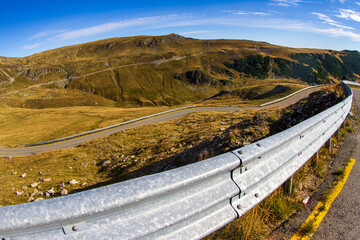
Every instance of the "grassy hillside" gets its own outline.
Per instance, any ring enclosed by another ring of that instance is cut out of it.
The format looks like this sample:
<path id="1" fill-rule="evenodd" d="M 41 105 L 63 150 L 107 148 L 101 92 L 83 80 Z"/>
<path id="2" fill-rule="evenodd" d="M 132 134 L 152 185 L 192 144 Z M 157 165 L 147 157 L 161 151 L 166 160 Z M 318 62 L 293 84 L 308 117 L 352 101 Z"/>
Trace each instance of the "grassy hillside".
<path id="1" fill-rule="evenodd" d="M 137 118 L 164 111 L 171 109 L 165 106 L 161 107 L 121 108 L 98 106 L 73 106 L 60 108 L 56 107 L 40 109 L 16 108 L 0 108 L 0 146 L 13 146 L 51 140 L 91 130 L 116 124 Z"/>
<path id="2" fill-rule="evenodd" d="M 210 97 L 222 91 L 235 91 L 253 85 L 255 80 L 260 80 L 264 83 L 278 79 L 288 79 L 292 83 L 315 84 L 337 82 L 343 79 L 356 80 L 360 74 L 360 53 L 353 51 L 338 51 L 315 49 L 297 49 L 278 46 L 266 43 L 242 40 L 200 40 L 184 37 L 174 34 L 160 36 L 139 36 L 108 39 L 55 49 L 22 58 L 0 58 L 0 94 L 5 93 L 35 85 L 52 82 L 52 88 L 58 88 L 75 89 L 100 96 L 113 101 L 122 106 L 130 105 L 149 106 L 175 105 Z M 53 96 L 54 102 L 58 99 Z"/>

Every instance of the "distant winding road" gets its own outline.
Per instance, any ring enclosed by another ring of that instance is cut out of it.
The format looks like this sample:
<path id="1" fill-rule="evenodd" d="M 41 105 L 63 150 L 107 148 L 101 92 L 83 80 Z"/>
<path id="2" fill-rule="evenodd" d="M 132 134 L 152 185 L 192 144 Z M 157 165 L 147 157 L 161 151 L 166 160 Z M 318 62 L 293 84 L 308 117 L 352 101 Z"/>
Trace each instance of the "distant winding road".
<path id="1" fill-rule="evenodd" d="M 166 59 L 165 58 L 149 61 L 147 62 L 131 63 L 123 65 L 111 67 L 81 75 L 77 76 L 73 76 L 70 78 L 70 82 L 71 80 L 89 76 L 108 71 L 132 66 L 138 66 L 152 64 L 158 65 L 160 64 L 169 62 L 174 61 L 178 61 L 187 58 L 202 55 L 204 54 L 202 52 L 194 54 L 185 56 L 174 56 L 170 58 Z M 0 95 L 5 95 L 18 93 L 21 91 L 28 90 L 34 88 L 46 86 L 53 84 L 60 84 L 64 86 L 68 83 L 69 79 L 66 78 L 62 78 L 45 83 L 41 83 L 32 85 L 22 89 L 15 90 L 1 94 Z M 14 80 L 9 76 L 10 79 L 12 79 L 11 84 Z M 3 71 L 1 68 L 0 70 Z"/>
<path id="2" fill-rule="evenodd" d="M 147 119 L 136 122 L 130 124 L 117 127 L 107 130 L 60 142 L 44 145 L 31 147 L 17 148 L 0 148 L 0 156 L 9 156 L 13 157 L 20 156 L 25 156 L 39 153 L 49 151 L 69 148 L 74 147 L 82 143 L 90 141 L 99 138 L 108 136 L 114 133 L 128 129 L 146 125 L 151 124 L 169 121 L 186 115 L 190 113 L 203 111 L 226 112 L 239 111 L 259 109 L 266 109 L 276 107 L 284 107 L 292 104 L 307 96 L 311 93 L 317 91 L 322 87 L 315 87 L 313 88 L 307 89 L 280 102 L 275 103 L 262 107 L 247 108 L 231 107 L 209 107 L 193 108 L 180 111 L 174 112 Z"/>

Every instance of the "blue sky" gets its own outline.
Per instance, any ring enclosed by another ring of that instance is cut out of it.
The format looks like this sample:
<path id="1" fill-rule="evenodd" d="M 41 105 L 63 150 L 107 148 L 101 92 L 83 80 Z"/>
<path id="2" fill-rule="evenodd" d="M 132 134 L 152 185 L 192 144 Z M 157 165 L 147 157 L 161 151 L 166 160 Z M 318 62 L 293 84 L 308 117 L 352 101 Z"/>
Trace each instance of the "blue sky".
<path id="1" fill-rule="evenodd" d="M 1 3 L 2 10 L 0 16 L 0 56 L 15 57 L 26 56 L 46 50 L 105 38 L 140 35 L 159 35 L 175 33 L 188 37 L 203 39 L 245 39 L 268 42 L 274 44 L 293 47 L 323 48 L 339 50 L 345 49 L 360 50 L 360 0 L 289 0 L 219 1 L 209 0 L 205 1 L 171 0 L 166 1 L 150 0 L 120 1 L 106 0 L 96 1 L 92 0 L 34 1 L 3 1 Z"/>

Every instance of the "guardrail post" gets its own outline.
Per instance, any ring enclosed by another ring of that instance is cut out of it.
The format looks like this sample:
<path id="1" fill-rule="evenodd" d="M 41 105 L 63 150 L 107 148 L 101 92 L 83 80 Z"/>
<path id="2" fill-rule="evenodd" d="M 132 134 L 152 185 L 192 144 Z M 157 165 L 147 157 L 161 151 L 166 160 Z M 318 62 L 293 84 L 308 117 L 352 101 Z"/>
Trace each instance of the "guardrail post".
<path id="1" fill-rule="evenodd" d="M 337 129 L 337 134 L 336 135 L 338 141 L 340 137 L 340 128 Z"/>
<path id="2" fill-rule="evenodd" d="M 285 192 L 289 195 L 293 194 L 292 193 L 292 192 L 293 176 L 292 176 L 284 183 L 283 187 Z"/>
<path id="3" fill-rule="evenodd" d="M 316 153 L 315 164 L 316 167 L 318 167 L 319 153 L 319 149 Z"/>
<path id="4" fill-rule="evenodd" d="M 330 153 L 331 149 L 331 136 L 327 142 L 326 143 L 327 148 L 328 147 Z"/>

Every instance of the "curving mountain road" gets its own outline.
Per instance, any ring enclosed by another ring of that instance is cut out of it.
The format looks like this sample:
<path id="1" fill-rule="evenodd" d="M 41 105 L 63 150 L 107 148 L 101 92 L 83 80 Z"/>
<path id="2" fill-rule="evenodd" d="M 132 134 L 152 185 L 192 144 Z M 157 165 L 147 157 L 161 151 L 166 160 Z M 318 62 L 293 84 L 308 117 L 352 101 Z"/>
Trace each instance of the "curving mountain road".
<path id="1" fill-rule="evenodd" d="M 322 87 L 315 87 L 313 88 L 307 89 L 289 98 L 279 102 L 269 105 L 262 107 L 249 108 L 229 107 L 211 107 L 193 108 L 171 113 L 166 114 L 125 125 L 114 128 L 100 132 L 95 133 L 72 139 L 66 141 L 58 142 L 46 145 L 22 148 L 0 148 L 0 156 L 9 156 L 13 157 L 20 156 L 25 156 L 39 153 L 49 151 L 69 148 L 74 147 L 82 143 L 90 141 L 99 138 L 108 136 L 114 133 L 128 129 L 146 125 L 151 124 L 169 121 L 186 115 L 190 113 L 204 111 L 226 112 L 239 111 L 259 109 L 266 109 L 276 107 L 284 107 L 292 104 L 307 96 L 311 93 L 317 91 Z"/>
<path id="2" fill-rule="evenodd" d="M 344 161 L 350 157 L 354 158 L 356 161 L 346 182 L 342 190 L 338 196 L 334 201 L 324 219 L 315 233 L 312 238 L 313 240 L 332 239 L 360 239 L 360 183 L 360 147 L 359 149 L 360 141 L 360 132 L 356 132 L 351 134 L 341 148 L 339 155 L 337 157 Z M 353 105 L 357 105 L 358 110 L 360 105 L 360 89 L 352 89 L 354 94 L 354 100 Z"/>
<path id="3" fill-rule="evenodd" d="M 327 214 L 326 209 L 322 210 L 322 214 L 326 214 L 322 220 L 321 222 L 317 221 L 317 224 L 320 224 L 311 238 L 313 240 L 336 240 L 340 239 L 349 240 L 355 240 L 360 239 L 360 190 L 360 134 L 359 129 L 354 132 L 348 134 L 340 148 L 334 159 L 329 165 L 329 171 L 327 176 L 318 188 L 312 195 L 308 204 L 303 208 L 292 216 L 281 225 L 276 228 L 269 239 L 273 240 L 284 239 L 311 239 L 306 236 L 302 238 L 299 229 L 313 212 L 319 202 L 324 200 L 323 196 L 328 196 L 334 188 L 333 184 L 336 179 L 336 173 L 339 168 L 343 168 L 344 165 L 350 157 L 355 159 L 356 161 L 344 186 L 329 208 Z M 360 89 L 351 88 L 354 94 L 353 105 L 356 111 L 360 111 Z"/>

